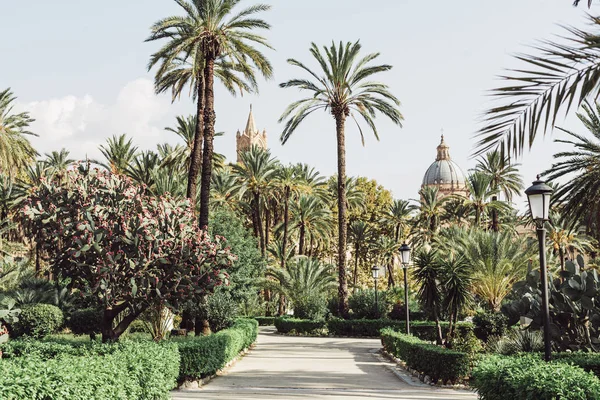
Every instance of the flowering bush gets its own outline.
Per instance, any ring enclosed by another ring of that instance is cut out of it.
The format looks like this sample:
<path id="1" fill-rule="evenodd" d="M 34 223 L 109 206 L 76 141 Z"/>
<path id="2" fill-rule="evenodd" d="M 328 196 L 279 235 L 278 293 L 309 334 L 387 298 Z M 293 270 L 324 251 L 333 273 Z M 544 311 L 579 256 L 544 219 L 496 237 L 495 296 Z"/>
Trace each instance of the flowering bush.
<path id="1" fill-rule="evenodd" d="M 185 301 L 197 301 L 218 286 L 227 283 L 228 275 L 226 271 L 235 259 L 221 237 L 211 240 L 207 233 L 199 228 L 190 203 L 170 196 L 153 197 L 147 194 L 144 186 L 138 186 L 126 177 L 97 170 L 85 171 L 74 170 L 67 172 L 63 182 L 43 181 L 31 190 L 23 208 L 24 221 L 31 233 L 41 240 L 41 244 L 51 257 L 51 265 L 55 274 L 63 278 L 69 278 L 71 287 L 79 289 L 82 295 L 94 296 L 103 308 L 102 335 L 104 341 L 117 339 L 134 319 L 150 306 L 158 303 L 175 308 Z M 112 324 L 120 313 L 119 324 Z"/>

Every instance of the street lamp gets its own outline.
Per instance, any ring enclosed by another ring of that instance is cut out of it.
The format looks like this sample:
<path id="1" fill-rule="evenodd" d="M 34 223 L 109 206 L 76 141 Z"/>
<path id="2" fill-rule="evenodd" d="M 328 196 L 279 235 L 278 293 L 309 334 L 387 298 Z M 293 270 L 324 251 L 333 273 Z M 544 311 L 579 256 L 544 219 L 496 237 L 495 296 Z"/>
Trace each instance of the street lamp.
<path id="1" fill-rule="evenodd" d="M 377 317 L 379 316 L 378 301 L 377 282 L 379 277 L 380 269 L 378 266 L 374 265 L 371 269 L 372 275 L 374 279 L 375 285 L 375 316 Z"/>
<path id="2" fill-rule="evenodd" d="M 548 293 L 548 283 L 545 246 L 546 232 L 544 225 L 548 220 L 550 200 L 553 189 L 540 179 L 539 174 L 536 181 L 525 192 L 528 198 L 532 218 L 535 222 L 539 245 L 540 270 L 542 289 L 542 308 L 544 331 L 543 333 L 544 337 L 545 360 L 550 362 L 551 354 L 550 329 L 550 319 Z"/>
<path id="3" fill-rule="evenodd" d="M 399 250 L 400 252 L 404 275 L 404 284 L 405 306 L 406 332 L 408 334 L 410 334 L 410 324 L 409 311 L 408 288 L 407 271 L 410 263 L 411 253 L 411 248 L 405 243 L 403 243 Z"/>

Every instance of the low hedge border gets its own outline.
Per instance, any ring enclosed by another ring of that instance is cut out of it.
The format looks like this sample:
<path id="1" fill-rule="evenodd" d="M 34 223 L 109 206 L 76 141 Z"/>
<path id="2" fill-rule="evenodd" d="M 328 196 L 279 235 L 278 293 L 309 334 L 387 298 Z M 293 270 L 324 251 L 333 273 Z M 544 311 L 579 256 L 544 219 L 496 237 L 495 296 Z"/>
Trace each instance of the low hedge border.
<path id="1" fill-rule="evenodd" d="M 0 398 L 9 400 L 26 399 L 168 399 L 170 390 L 175 387 L 179 370 L 180 356 L 176 345 L 172 343 L 155 343 L 149 342 L 126 342 L 113 345 L 71 346 L 71 351 L 66 344 L 38 343 L 40 346 L 30 343 L 26 346 L 12 345 L 10 356 L 0 362 Z M 55 353 L 60 347 L 65 353 Z"/>
<path id="2" fill-rule="evenodd" d="M 258 322 L 259 326 L 274 326 L 276 317 L 265 317 L 259 316 L 261 317 L 254 317 L 254 319 Z"/>
<path id="3" fill-rule="evenodd" d="M 434 383 L 440 382 L 445 383 L 455 383 L 463 380 L 469 375 L 471 363 L 471 359 L 469 355 L 465 353 L 451 350 L 431 344 L 411 335 L 408 335 L 397 332 L 390 328 L 384 328 L 381 332 L 382 343 L 385 350 L 390 354 L 404 361 L 408 367 L 429 376 Z"/>
<path id="4" fill-rule="evenodd" d="M 197 380 L 213 375 L 218 371 L 224 368 L 228 363 L 234 359 L 245 349 L 249 348 L 256 340 L 258 333 L 258 322 L 253 319 L 237 319 L 231 328 L 223 330 L 211 335 L 191 338 L 176 338 L 172 340 L 179 346 L 179 350 L 181 357 L 179 376 L 179 381 L 190 380 Z"/>
<path id="5" fill-rule="evenodd" d="M 546 363 L 535 355 L 513 357 L 489 356 L 480 361 L 477 366 L 473 369 L 470 383 L 477 391 L 481 400 L 527 400 L 531 399 L 542 400 L 594 400 L 600 398 L 600 380 L 591 372 L 586 372 L 582 368 L 566 364 L 563 359 L 556 362 Z"/>
<path id="6" fill-rule="evenodd" d="M 585 370 L 586 371 L 594 373 L 596 377 L 600 378 L 600 353 L 572 352 L 570 353 L 567 352 L 563 353 L 552 353 L 552 359 L 557 362 L 560 362 L 577 366 Z"/>
<path id="7" fill-rule="evenodd" d="M 404 321 L 386 320 L 388 319 L 370 320 L 365 319 L 353 320 L 346 320 L 335 318 L 325 321 L 316 321 L 299 319 L 284 317 L 275 318 L 275 326 L 279 333 L 318 336 L 367 337 L 379 337 L 382 329 L 387 328 L 391 328 L 397 331 L 404 331 L 406 326 Z M 427 321 L 414 321 L 410 323 L 411 329 L 411 334 L 423 340 L 432 341 L 436 341 L 436 326 L 435 322 Z M 466 322 L 461 322 L 457 324 L 457 328 L 462 337 L 473 330 L 473 324 Z M 442 322 L 441 324 L 443 335 L 446 335 L 448 328 L 448 322 Z"/>

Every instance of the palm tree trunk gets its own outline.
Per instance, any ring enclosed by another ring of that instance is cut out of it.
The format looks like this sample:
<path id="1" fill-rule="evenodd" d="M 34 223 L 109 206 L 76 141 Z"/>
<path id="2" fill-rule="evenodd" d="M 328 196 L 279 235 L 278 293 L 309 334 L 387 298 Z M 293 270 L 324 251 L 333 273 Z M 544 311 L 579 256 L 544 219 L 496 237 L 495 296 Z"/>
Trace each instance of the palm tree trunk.
<path id="1" fill-rule="evenodd" d="M 442 332 L 440 321 L 437 309 L 436 310 L 434 306 L 433 312 L 433 316 L 436 323 L 436 344 L 438 345 L 442 345 L 443 341 L 443 337 Z"/>
<path id="2" fill-rule="evenodd" d="M 286 267 L 286 262 L 287 240 L 288 233 L 289 215 L 289 199 L 290 191 L 289 187 L 286 187 L 284 197 L 284 227 L 282 241 L 282 248 L 281 267 L 284 271 Z"/>
<path id="3" fill-rule="evenodd" d="M 560 262 L 561 272 L 564 272 L 565 270 L 565 258 L 564 251 L 562 246 L 559 246 L 559 254 Z"/>
<path id="4" fill-rule="evenodd" d="M 400 230 L 400 224 L 398 224 L 396 225 L 395 234 L 395 242 L 398 243 Z"/>
<path id="5" fill-rule="evenodd" d="M 304 225 L 301 225 L 300 227 L 299 240 L 299 245 L 298 254 L 300 255 L 304 255 L 304 251 L 305 233 L 305 229 Z"/>
<path id="6" fill-rule="evenodd" d="M 495 232 L 499 232 L 499 221 L 498 214 L 496 209 L 492 209 L 492 230 Z M 498 197 L 496 196 L 492 196 L 492 202 L 494 202 L 498 200 Z"/>
<path id="7" fill-rule="evenodd" d="M 200 227 L 204 229 L 208 226 L 209 216 L 210 189 L 212 169 L 212 161 L 214 149 L 214 139 L 216 115 L 214 109 L 214 58 L 207 56 L 204 71 L 205 96 L 204 119 L 204 142 L 201 180 L 200 203 Z"/>
<path id="8" fill-rule="evenodd" d="M 389 264 L 388 262 L 387 268 L 388 270 L 388 289 L 391 288 L 395 287 L 395 281 L 393 275 L 393 262 L 391 259 Z"/>
<path id="9" fill-rule="evenodd" d="M 257 222 L 257 227 L 259 235 L 259 242 L 262 256 L 265 257 L 266 253 L 265 244 L 265 238 L 264 231 L 262 226 L 262 222 L 260 206 L 260 195 L 257 191 L 254 194 L 254 208 L 255 218 Z"/>
<path id="10" fill-rule="evenodd" d="M 194 205 L 197 191 L 198 177 L 200 171 L 200 167 L 202 163 L 202 148 L 204 124 L 203 122 L 204 114 L 204 83 L 200 80 L 198 84 L 197 97 L 197 122 L 192 151 L 190 155 L 190 160 L 188 176 L 187 195 Z"/>
<path id="11" fill-rule="evenodd" d="M 346 205 L 346 175 L 345 142 L 345 115 L 343 111 L 337 111 L 335 116 L 336 122 L 338 169 L 338 228 L 339 232 L 338 249 L 338 262 L 339 284 L 338 292 L 339 300 L 339 309 L 340 315 L 344 318 L 348 318 L 348 292 L 346 278 L 346 248 L 347 236 Z"/>
<path id="12" fill-rule="evenodd" d="M 355 245 L 355 265 L 353 277 L 353 293 L 356 293 L 357 287 L 357 278 L 359 259 L 359 254 L 360 246 L 358 240 Z"/>
<path id="13" fill-rule="evenodd" d="M 268 201 L 264 211 L 265 215 L 265 229 L 264 227 L 265 235 L 265 250 L 268 248 L 270 237 L 271 215 L 270 210 L 268 206 Z"/>

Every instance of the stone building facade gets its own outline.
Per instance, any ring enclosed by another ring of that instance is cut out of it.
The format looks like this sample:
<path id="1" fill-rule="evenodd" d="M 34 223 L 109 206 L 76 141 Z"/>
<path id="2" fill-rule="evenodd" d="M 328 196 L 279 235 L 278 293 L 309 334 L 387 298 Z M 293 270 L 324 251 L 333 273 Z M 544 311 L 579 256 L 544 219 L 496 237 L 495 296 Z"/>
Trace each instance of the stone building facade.
<path id="1" fill-rule="evenodd" d="M 454 195 L 458 195 L 469 196 L 469 191 L 466 182 L 466 177 L 462 170 L 450 157 L 449 148 L 444 139 L 444 135 L 442 135 L 441 142 L 437 148 L 437 155 L 436 159 L 427 170 L 423 178 L 422 187 L 429 187 L 433 186 L 437 187 L 439 192 L 438 197 L 444 197 Z"/>
<path id="2" fill-rule="evenodd" d="M 246 127 L 243 132 L 237 131 L 236 138 L 236 146 L 237 162 L 240 163 L 240 153 L 248 150 L 254 145 L 267 150 L 267 134 L 265 129 L 261 134 L 256 127 L 252 109 L 250 105 L 250 111 L 247 122 Z"/>

